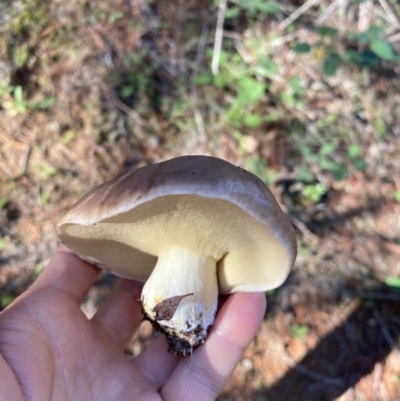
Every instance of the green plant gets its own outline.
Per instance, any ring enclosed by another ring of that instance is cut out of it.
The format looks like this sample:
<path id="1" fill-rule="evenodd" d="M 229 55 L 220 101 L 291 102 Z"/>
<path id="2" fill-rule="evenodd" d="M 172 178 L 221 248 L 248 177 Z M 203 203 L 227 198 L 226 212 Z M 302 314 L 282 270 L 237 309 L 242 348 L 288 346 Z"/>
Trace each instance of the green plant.
<path id="1" fill-rule="evenodd" d="M 41 191 L 40 192 L 39 197 L 39 201 L 41 206 L 45 206 L 49 203 L 50 195 L 51 197 L 51 192 L 49 189 L 45 189 Z"/>
<path id="2" fill-rule="evenodd" d="M 12 95 L 11 99 L 3 101 L 3 106 L 7 111 L 8 109 L 9 114 L 13 117 L 19 114 L 24 114 L 27 112 L 28 108 L 28 101 L 24 98 L 22 88 L 21 86 L 16 86 L 16 87 L 12 89 Z"/>
<path id="3" fill-rule="evenodd" d="M 4 309 L 5 308 L 13 302 L 16 298 L 16 296 L 9 294 L 5 293 L 0 295 L 0 309 Z"/>
<path id="4" fill-rule="evenodd" d="M 317 204 L 318 204 L 323 196 L 326 192 L 326 188 L 325 187 L 322 183 L 319 182 L 315 183 L 306 185 L 302 193 L 304 197 L 312 203 Z"/>
<path id="5" fill-rule="evenodd" d="M 304 106 L 305 102 L 304 100 L 305 90 L 302 84 L 301 80 L 299 76 L 295 76 L 288 81 L 285 89 L 280 95 L 283 104 L 291 108 L 300 108 Z"/>
<path id="6" fill-rule="evenodd" d="M 268 185 L 271 185 L 276 178 L 279 173 L 275 170 L 267 168 L 267 162 L 264 158 L 257 155 L 253 156 L 247 156 L 244 160 L 244 168 L 249 171 L 255 174 L 260 178 Z"/>
<path id="7" fill-rule="evenodd" d="M 5 206 L 8 201 L 8 198 L 4 196 L 0 196 L 0 210 L 2 210 L 4 206 Z"/>
<path id="8" fill-rule="evenodd" d="M 293 45 L 292 49 L 297 53 L 305 53 L 314 52 L 317 58 L 322 58 L 322 70 L 325 75 L 334 75 L 341 64 L 354 65 L 361 67 L 373 68 L 383 61 L 389 62 L 400 63 L 400 54 L 396 53 L 391 43 L 385 37 L 384 29 L 376 25 L 372 25 L 365 31 L 360 33 L 348 32 L 344 33 L 341 41 L 338 41 L 339 33 L 337 29 L 325 26 L 319 26 L 315 28 L 315 32 L 319 35 L 319 39 L 311 45 L 305 42 L 298 42 Z M 344 49 L 339 46 L 344 42 L 348 44 Z"/>
<path id="9" fill-rule="evenodd" d="M 361 156 L 361 147 L 357 144 L 352 144 L 348 147 L 347 152 L 347 154 L 354 167 L 358 170 L 363 171 L 366 169 L 367 165 L 365 161 Z"/>
<path id="10" fill-rule="evenodd" d="M 20 114 L 24 114 L 31 110 L 45 110 L 49 108 L 54 105 L 55 101 L 55 97 L 44 97 L 40 102 L 34 102 L 30 101 L 24 96 L 22 87 L 18 85 L 14 87 L 10 85 L 8 87 L 3 85 L 3 92 L 0 91 L 0 96 L 3 95 L 3 96 L 8 95 L 8 96 L 2 103 L 3 108 L 7 110 L 10 116 L 14 117 Z"/>
<path id="11" fill-rule="evenodd" d="M 280 9 L 278 5 L 273 2 L 264 0 L 245 0 L 237 1 L 232 1 L 233 4 L 235 4 L 227 9 L 225 17 L 227 19 L 234 18 L 240 15 L 241 12 L 243 12 L 249 17 L 253 18 L 257 18 L 263 14 L 275 14 L 280 13 Z"/>
<path id="12" fill-rule="evenodd" d="M 324 171 L 329 172 L 337 179 L 342 179 L 346 177 L 348 173 L 347 165 L 336 156 L 337 145 L 329 142 L 325 143 L 316 151 L 307 145 L 300 145 L 300 152 L 305 159 L 309 162 L 317 166 L 320 170 Z"/>
<path id="13" fill-rule="evenodd" d="M 1 251 L 5 249 L 7 245 L 7 242 L 4 238 L 0 236 L 0 251 Z"/>
<path id="14" fill-rule="evenodd" d="M 47 265 L 48 265 L 49 261 L 50 260 L 46 259 L 35 266 L 33 273 L 33 278 L 36 280 L 44 270 Z"/>
<path id="15" fill-rule="evenodd" d="M 112 13 L 111 13 L 108 18 L 108 22 L 112 24 L 119 20 L 123 17 L 123 13 L 120 11 L 116 11 Z"/>
<path id="16" fill-rule="evenodd" d="M 140 115 L 147 113 L 151 110 L 161 111 L 164 95 L 163 91 L 170 82 L 163 76 L 166 79 L 160 85 L 160 74 L 164 67 L 159 63 L 149 56 L 149 50 L 145 48 L 140 48 L 131 52 L 124 56 L 121 67 L 116 73 L 111 76 L 109 83 L 114 89 L 117 96 L 126 106 L 135 110 Z"/>
<path id="17" fill-rule="evenodd" d="M 39 177 L 42 181 L 46 181 L 57 173 L 57 169 L 55 167 L 48 163 L 42 163 L 39 168 Z"/>
<path id="18" fill-rule="evenodd" d="M 304 337 L 308 335 L 310 331 L 310 327 L 307 325 L 302 325 L 294 324 L 290 327 L 290 331 L 289 329 L 291 335 L 296 338 L 300 338 Z"/>
<path id="19" fill-rule="evenodd" d="M 384 283 L 394 291 L 396 292 L 400 292 L 400 277 L 387 277 Z"/>
<path id="20" fill-rule="evenodd" d="M 222 50 L 220 56 L 220 70 L 218 76 L 213 76 L 210 71 L 203 71 L 197 77 L 195 82 L 199 87 L 210 86 L 217 90 L 227 92 L 231 92 L 233 96 L 224 97 L 227 102 L 225 112 L 221 114 L 221 119 L 224 124 L 232 125 L 237 129 L 252 129 L 260 127 L 271 116 L 266 111 L 264 104 L 266 100 L 271 81 L 275 76 L 279 68 L 271 59 L 268 55 L 266 44 L 261 38 L 252 37 L 244 40 L 242 50 L 234 49 Z M 207 54 L 210 61 L 212 57 L 211 49 Z M 252 61 L 250 63 L 245 54 L 249 54 Z"/>

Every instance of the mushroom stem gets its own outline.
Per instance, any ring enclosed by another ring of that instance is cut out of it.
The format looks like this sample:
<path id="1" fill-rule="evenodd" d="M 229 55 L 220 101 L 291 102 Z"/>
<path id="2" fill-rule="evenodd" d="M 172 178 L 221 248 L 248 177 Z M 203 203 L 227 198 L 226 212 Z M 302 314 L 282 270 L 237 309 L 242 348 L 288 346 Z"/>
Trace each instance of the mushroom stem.
<path id="1" fill-rule="evenodd" d="M 165 334 L 169 345 L 169 352 L 176 354 L 190 355 L 194 348 L 204 342 L 209 329 L 213 323 L 217 308 L 218 292 L 216 261 L 211 257 L 198 254 L 187 249 L 175 247 L 161 252 L 155 267 L 143 288 L 142 295 L 143 311 L 145 318 L 151 322 L 155 328 Z"/>

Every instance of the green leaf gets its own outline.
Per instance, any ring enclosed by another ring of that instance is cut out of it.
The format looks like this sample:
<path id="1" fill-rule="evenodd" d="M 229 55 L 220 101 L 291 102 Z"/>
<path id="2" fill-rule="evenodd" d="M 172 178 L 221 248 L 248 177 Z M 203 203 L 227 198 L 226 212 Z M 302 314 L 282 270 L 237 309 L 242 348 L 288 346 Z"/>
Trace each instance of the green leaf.
<path id="1" fill-rule="evenodd" d="M 14 301 L 16 297 L 12 295 L 8 294 L 1 294 L 0 297 L 0 307 L 3 309 L 7 307 L 9 305 Z"/>
<path id="2" fill-rule="evenodd" d="M 300 96 L 304 95 L 305 91 L 300 77 L 298 76 L 293 76 L 295 77 L 291 78 L 289 82 L 292 89 L 295 94 Z"/>
<path id="3" fill-rule="evenodd" d="M 123 85 L 120 89 L 120 95 L 123 99 L 127 99 L 134 94 L 135 90 L 134 86 L 132 85 L 126 84 L 128 85 Z"/>
<path id="4" fill-rule="evenodd" d="M 315 180 L 315 176 L 314 175 L 310 170 L 310 169 L 304 166 L 300 166 L 300 167 L 297 172 L 296 176 L 297 180 L 307 183 L 310 183 L 314 181 Z"/>
<path id="5" fill-rule="evenodd" d="M 348 170 L 345 164 L 343 163 L 334 161 L 325 157 L 322 157 L 322 158 L 318 160 L 318 164 L 321 169 L 324 170 L 330 171 L 336 179 L 340 180 L 346 177 Z"/>
<path id="6" fill-rule="evenodd" d="M 295 98 L 293 94 L 289 92 L 284 92 L 281 94 L 281 98 L 284 104 L 289 106 L 292 107 L 295 103 Z"/>
<path id="7" fill-rule="evenodd" d="M 338 31 L 337 29 L 325 26 L 319 26 L 315 28 L 315 30 L 320 36 L 327 37 L 332 37 L 337 35 Z"/>
<path id="8" fill-rule="evenodd" d="M 263 0 L 241 0 L 240 4 L 247 12 L 254 15 L 258 12 L 262 12 L 268 14 L 275 14 L 279 12 L 280 12 L 280 8 L 274 3 Z"/>
<path id="9" fill-rule="evenodd" d="M 359 42 L 363 44 L 364 44 L 368 43 L 370 39 L 367 33 L 363 32 L 362 32 L 355 35 L 354 34 L 354 39 L 355 39 Z"/>
<path id="10" fill-rule="evenodd" d="M 394 54 L 393 59 L 394 62 L 398 64 L 400 64 L 400 54 Z"/>
<path id="11" fill-rule="evenodd" d="M 290 327 L 290 333 L 293 337 L 300 338 L 305 336 L 309 334 L 310 330 L 309 326 L 305 325 L 301 325 L 295 324 Z"/>
<path id="12" fill-rule="evenodd" d="M 265 115 L 265 116 L 264 120 L 267 122 L 275 122 L 283 119 L 284 117 L 281 112 L 273 111 Z"/>
<path id="13" fill-rule="evenodd" d="M 347 166 L 343 163 L 337 163 L 336 167 L 332 170 L 332 173 L 335 179 L 340 180 L 344 179 L 347 176 L 348 172 Z"/>
<path id="14" fill-rule="evenodd" d="M 352 144 L 348 147 L 347 152 L 348 156 L 352 159 L 357 157 L 360 155 L 361 149 L 359 145 L 355 144 Z"/>
<path id="15" fill-rule="evenodd" d="M 35 109 L 40 110 L 45 110 L 51 107 L 55 104 L 55 100 L 57 100 L 53 97 L 46 97 L 41 101 L 39 102 L 34 105 Z"/>
<path id="16" fill-rule="evenodd" d="M 4 196 L 2 197 L 0 197 L 0 210 L 2 210 L 4 206 L 5 206 L 8 201 L 8 198 Z"/>
<path id="17" fill-rule="evenodd" d="M 243 124 L 249 128 L 255 128 L 259 127 L 262 123 L 262 119 L 260 115 L 256 114 L 247 114 L 244 118 L 243 122 L 245 123 Z"/>
<path id="18" fill-rule="evenodd" d="M 226 84 L 226 80 L 224 76 L 221 73 L 214 77 L 213 78 L 213 84 L 218 88 L 222 89 Z"/>
<path id="19" fill-rule="evenodd" d="M 308 53 L 311 51 L 311 47 L 308 43 L 304 42 L 300 42 L 293 46 L 292 50 L 296 53 Z"/>
<path id="20" fill-rule="evenodd" d="M 319 182 L 315 184 L 310 184 L 305 187 L 303 191 L 303 193 L 304 197 L 315 204 L 319 202 L 324 194 L 326 193 L 325 187 Z"/>
<path id="21" fill-rule="evenodd" d="M 232 19 L 236 17 L 240 14 L 240 9 L 237 7 L 232 7 L 227 9 L 225 15 L 225 19 Z"/>
<path id="22" fill-rule="evenodd" d="M 348 62 L 364 67 L 373 67 L 377 65 L 380 61 L 380 58 L 370 51 L 368 50 L 361 52 L 361 53 L 356 50 L 352 49 L 347 49 L 349 50 L 346 50 L 344 59 Z"/>
<path id="23" fill-rule="evenodd" d="M 45 181 L 49 179 L 49 178 L 53 176 L 57 173 L 57 169 L 53 166 L 49 164 L 45 164 L 43 163 L 39 168 L 39 176 L 41 180 Z"/>
<path id="24" fill-rule="evenodd" d="M 253 78 L 249 77 L 244 78 L 239 80 L 238 83 L 239 94 L 238 95 L 238 101 L 242 103 L 247 103 L 254 104 L 258 102 L 261 98 L 265 92 L 266 86 L 263 82 L 260 82 Z"/>
<path id="25" fill-rule="evenodd" d="M 269 56 L 265 56 L 259 60 L 259 65 L 257 69 L 257 72 L 261 74 L 267 78 L 274 78 L 276 74 L 279 70 L 279 66 L 271 61 L 270 57 Z"/>
<path id="26" fill-rule="evenodd" d="M 375 25 L 371 25 L 365 32 L 371 39 L 375 39 L 381 37 L 384 33 L 384 29 L 380 27 Z"/>
<path id="27" fill-rule="evenodd" d="M 314 156 L 314 153 L 309 146 L 305 145 L 300 145 L 299 149 L 301 154 L 307 159 L 308 159 Z"/>
<path id="28" fill-rule="evenodd" d="M 367 164 L 361 157 L 357 157 L 353 159 L 352 158 L 352 162 L 354 166 L 357 170 L 362 171 L 366 170 L 367 166 Z"/>
<path id="29" fill-rule="evenodd" d="M 387 41 L 383 39 L 374 39 L 370 44 L 370 50 L 374 53 L 379 57 L 384 60 L 392 61 L 394 58 L 394 54 L 393 49 L 390 43 Z"/>
<path id="30" fill-rule="evenodd" d="M 400 277 L 387 277 L 385 281 L 385 284 L 390 287 L 391 287 L 396 290 L 400 290 Z"/>
<path id="31" fill-rule="evenodd" d="M 14 90 L 14 98 L 16 103 L 21 104 L 23 100 L 23 96 L 22 87 L 20 86 L 16 86 Z"/>
<path id="32" fill-rule="evenodd" d="M 75 135 L 75 133 L 71 130 L 67 130 L 69 131 L 66 131 L 62 138 L 62 142 L 64 145 L 68 145 L 74 139 Z"/>
<path id="33" fill-rule="evenodd" d="M 213 78 L 211 74 L 209 73 L 204 73 L 197 75 L 194 82 L 196 83 L 194 84 L 198 86 L 207 85 L 211 83 Z"/>
<path id="34" fill-rule="evenodd" d="M 324 74 L 330 76 L 334 75 L 341 61 L 341 59 L 339 55 L 335 53 L 331 53 L 324 61 L 323 66 L 323 70 Z"/>
<path id="35" fill-rule="evenodd" d="M 336 145 L 335 145 L 331 143 L 325 143 L 321 148 L 319 152 L 322 155 L 329 155 L 333 153 L 336 149 Z"/>
<path id="36" fill-rule="evenodd" d="M 280 9 L 275 3 L 262 1 L 258 6 L 258 10 L 267 14 L 275 14 L 281 11 L 280 10 Z"/>
<path id="37" fill-rule="evenodd" d="M 337 167 L 337 162 L 334 161 L 329 158 L 325 157 L 321 157 L 318 161 L 318 163 L 319 167 L 323 170 L 331 171 L 335 171 Z"/>
<path id="38" fill-rule="evenodd" d="M 400 190 L 397 190 L 394 195 L 395 201 L 399 203 L 400 203 Z"/>
<path id="39" fill-rule="evenodd" d="M 120 11 L 116 11 L 111 13 L 108 18 L 108 22 L 112 24 L 114 23 L 123 17 L 124 14 Z"/>

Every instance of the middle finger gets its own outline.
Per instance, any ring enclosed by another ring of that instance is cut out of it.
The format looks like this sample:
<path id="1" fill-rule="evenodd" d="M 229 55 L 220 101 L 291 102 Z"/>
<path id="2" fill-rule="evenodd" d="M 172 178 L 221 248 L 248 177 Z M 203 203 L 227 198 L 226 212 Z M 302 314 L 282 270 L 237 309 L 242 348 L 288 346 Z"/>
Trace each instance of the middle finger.
<path id="1" fill-rule="evenodd" d="M 123 346 L 129 338 L 139 327 L 143 318 L 141 313 L 142 305 L 139 300 L 141 291 L 143 285 L 137 282 L 124 279 L 120 281 L 112 291 L 103 304 L 99 308 L 91 320 L 92 324 L 101 330 L 111 341 L 119 346 Z"/>

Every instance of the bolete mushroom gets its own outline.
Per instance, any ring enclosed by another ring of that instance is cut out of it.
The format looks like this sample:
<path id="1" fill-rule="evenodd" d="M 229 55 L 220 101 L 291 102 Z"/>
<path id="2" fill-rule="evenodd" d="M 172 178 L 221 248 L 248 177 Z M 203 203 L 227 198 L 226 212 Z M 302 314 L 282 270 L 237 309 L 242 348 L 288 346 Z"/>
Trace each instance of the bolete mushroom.
<path id="1" fill-rule="evenodd" d="M 269 189 L 258 177 L 221 159 L 205 156 L 183 156 L 142 168 L 105 183 L 92 190 L 76 203 L 62 218 L 58 225 L 59 236 L 63 242 L 83 259 L 123 277 L 145 282 L 141 298 L 145 318 L 166 335 L 170 352 L 184 355 L 191 354 L 194 348 L 204 341 L 216 315 L 218 293 L 266 291 L 282 284 L 294 263 L 296 255 L 296 242 L 293 228 Z"/>

